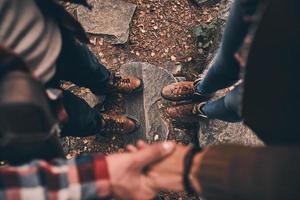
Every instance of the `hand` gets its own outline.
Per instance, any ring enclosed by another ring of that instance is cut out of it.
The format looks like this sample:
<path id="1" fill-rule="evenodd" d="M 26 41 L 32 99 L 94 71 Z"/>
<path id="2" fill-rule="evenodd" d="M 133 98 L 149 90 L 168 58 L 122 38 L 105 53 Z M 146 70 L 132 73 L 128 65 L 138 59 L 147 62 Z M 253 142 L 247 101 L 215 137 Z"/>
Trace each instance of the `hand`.
<path id="1" fill-rule="evenodd" d="M 184 190 L 183 181 L 184 159 L 186 154 L 191 147 L 189 146 L 178 145 L 180 144 L 176 145 L 176 150 L 170 156 L 166 158 L 162 161 L 158 163 L 157 163 L 149 168 L 148 176 L 150 177 L 155 184 L 157 190 L 171 191 L 176 192 L 183 192 Z"/>
<path id="2" fill-rule="evenodd" d="M 169 191 L 180 192 L 184 191 L 183 181 L 184 159 L 188 150 L 192 147 L 188 146 L 185 146 L 177 144 L 176 149 L 172 154 L 161 161 L 153 165 L 149 168 L 148 177 L 152 179 L 157 190 L 165 190 Z M 201 191 L 201 187 L 198 179 L 196 174 L 199 169 L 200 163 L 202 159 L 203 153 L 197 153 L 193 160 L 189 177 L 192 184 L 196 191 L 200 193 Z M 144 143 L 144 142 L 139 141 L 136 147 L 130 145 L 126 148 L 131 152 L 135 152 L 141 149 L 145 148 L 150 145 Z"/>
<path id="3" fill-rule="evenodd" d="M 122 199 L 124 200 L 128 199 L 133 200 L 146 200 L 151 199 L 157 195 L 157 191 L 154 186 L 154 182 L 148 177 L 144 174 L 145 168 L 154 163 L 159 161 L 169 155 L 174 151 L 175 147 L 175 143 L 171 142 L 166 142 L 147 146 L 147 147 L 135 152 L 119 154 L 114 154 L 106 157 L 110 177 L 110 181 L 112 193 L 112 196 L 118 199 Z"/>

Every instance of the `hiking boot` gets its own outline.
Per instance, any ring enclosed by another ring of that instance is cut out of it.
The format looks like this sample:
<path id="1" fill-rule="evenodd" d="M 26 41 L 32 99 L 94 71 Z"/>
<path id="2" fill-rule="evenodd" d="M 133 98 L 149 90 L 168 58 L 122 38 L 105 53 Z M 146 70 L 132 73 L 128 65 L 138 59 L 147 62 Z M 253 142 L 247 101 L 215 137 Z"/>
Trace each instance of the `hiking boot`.
<path id="1" fill-rule="evenodd" d="M 101 128 L 102 126 L 101 132 L 107 133 L 110 134 L 128 134 L 132 133 L 138 129 L 139 128 L 139 124 L 138 120 L 133 118 L 133 117 L 126 115 L 105 114 L 104 114 L 102 114 Z"/>
<path id="2" fill-rule="evenodd" d="M 200 103 L 191 103 L 181 104 L 170 107 L 166 109 L 166 114 L 171 118 L 176 121 L 187 122 L 196 122 L 200 120 L 201 119 L 207 119 L 207 117 L 203 112 L 201 109 L 205 104 L 207 102 L 204 102 Z"/>
<path id="3" fill-rule="evenodd" d="M 191 81 L 182 81 L 184 82 L 179 82 L 168 85 L 163 88 L 161 93 L 162 97 L 168 100 L 173 101 L 177 101 L 188 100 L 192 99 L 193 94 L 195 90 L 194 89 L 194 83 Z"/>
<path id="4" fill-rule="evenodd" d="M 163 98 L 164 98 L 171 101 L 183 101 L 187 100 L 200 101 L 207 101 L 210 97 L 211 99 L 212 95 L 204 95 L 200 93 L 195 90 L 196 86 L 200 83 L 201 79 L 197 79 L 197 80 L 193 82 L 191 81 L 186 81 L 174 83 L 164 87 L 161 94 Z"/>
<path id="5" fill-rule="evenodd" d="M 122 76 L 118 74 L 113 74 L 108 84 L 108 88 L 114 92 L 123 93 L 128 93 L 126 94 L 139 92 L 143 90 L 143 85 L 142 80 L 133 76 Z"/>

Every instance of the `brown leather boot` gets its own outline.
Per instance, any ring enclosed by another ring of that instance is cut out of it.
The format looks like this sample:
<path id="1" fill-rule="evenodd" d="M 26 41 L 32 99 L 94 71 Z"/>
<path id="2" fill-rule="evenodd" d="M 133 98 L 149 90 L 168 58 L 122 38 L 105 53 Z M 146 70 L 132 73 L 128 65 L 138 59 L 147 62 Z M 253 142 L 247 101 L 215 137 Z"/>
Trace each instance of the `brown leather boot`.
<path id="1" fill-rule="evenodd" d="M 105 114 L 102 114 L 102 118 L 101 125 L 102 128 L 101 131 L 108 134 L 129 134 L 134 132 L 135 131 L 139 128 L 139 124 L 138 120 L 133 118 L 133 117 L 126 115 Z"/>
<path id="2" fill-rule="evenodd" d="M 204 95 L 200 93 L 195 90 L 195 87 L 200 83 L 201 79 L 197 79 L 197 80 L 193 82 L 191 81 L 186 81 L 174 83 L 164 87 L 161 94 L 163 98 L 164 98 L 171 101 L 182 101 L 186 100 L 195 101 L 206 101 L 212 97 L 214 95 L 212 94 L 208 95 Z"/>
<path id="3" fill-rule="evenodd" d="M 143 90 L 143 85 L 142 80 L 133 76 L 122 76 L 116 73 L 117 74 L 112 74 L 112 76 L 109 82 L 108 83 L 108 87 L 111 91 L 121 93 L 134 93 L 139 92 Z"/>
<path id="4" fill-rule="evenodd" d="M 162 97 L 168 100 L 173 101 L 177 101 L 188 100 L 192 99 L 193 94 L 195 90 L 194 89 L 194 83 L 191 81 L 184 81 L 182 82 L 175 83 L 165 86 L 162 90 L 162 94 L 161 92 Z"/>
<path id="5" fill-rule="evenodd" d="M 181 104 L 166 108 L 166 114 L 171 118 L 176 121 L 187 122 L 196 122 L 202 119 L 207 119 L 207 117 L 203 112 L 201 109 L 205 104 L 205 102 L 201 102 L 203 103 L 191 103 Z"/>

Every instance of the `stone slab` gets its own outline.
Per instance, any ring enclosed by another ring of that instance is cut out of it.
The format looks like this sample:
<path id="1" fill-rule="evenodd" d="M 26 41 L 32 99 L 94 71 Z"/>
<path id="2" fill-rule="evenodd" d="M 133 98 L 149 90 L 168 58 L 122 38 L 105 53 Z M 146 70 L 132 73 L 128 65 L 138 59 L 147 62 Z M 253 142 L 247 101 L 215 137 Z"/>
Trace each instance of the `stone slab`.
<path id="1" fill-rule="evenodd" d="M 129 34 L 129 26 L 136 8 L 136 5 L 119 0 L 89 0 L 89 2 L 93 7 L 92 11 L 82 6 L 77 7 L 77 17 L 79 21 L 83 26 L 86 31 L 93 34 L 102 35 L 106 41 L 108 41 L 114 44 L 122 44 L 127 42 Z"/>
<path id="2" fill-rule="evenodd" d="M 207 122 L 200 122 L 199 125 L 200 129 L 199 130 L 199 143 L 201 147 L 212 146 L 212 145 L 223 144 L 239 144 L 249 146 L 259 146 L 263 145 L 263 142 L 247 127 L 242 123 L 228 123 L 223 121 L 217 120 L 211 120 Z"/>
<path id="3" fill-rule="evenodd" d="M 162 108 L 163 104 L 163 100 L 161 96 L 161 91 L 164 86 L 172 83 L 176 82 L 175 77 L 163 68 L 157 67 L 147 63 L 133 62 L 128 64 L 121 66 L 120 71 L 121 74 L 133 75 L 138 77 L 142 79 L 144 84 L 144 89 L 143 93 L 132 95 L 125 96 L 125 106 L 126 114 L 132 115 L 136 117 L 141 123 L 141 128 L 127 138 L 129 143 L 134 143 L 138 139 L 144 139 L 150 141 L 162 141 L 167 139 L 170 131 L 170 126 L 163 116 Z"/>
<path id="4" fill-rule="evenodd" d="M 166 62 L 164 65 L 164 69 L 168 70 L 167 71 L 175 76 L 182 71 L 182 65 L 180 64 L 176 64 L 173 62 Z"/>
<path id="5" fill-rule="evenodd" d="M 63 90 L 68 90 L 72 92 L 72 93 L 85 100 L 89 105 L 89 106 L 94 107 L 100 104 L 102 105 L 103 104 L 105 100 L 105 96 L 97 96 L 92 93 L 88 88 L 80 87 L 70 82 L 64 82 L 61 84 L 61 88 L 65 89 Z"/>

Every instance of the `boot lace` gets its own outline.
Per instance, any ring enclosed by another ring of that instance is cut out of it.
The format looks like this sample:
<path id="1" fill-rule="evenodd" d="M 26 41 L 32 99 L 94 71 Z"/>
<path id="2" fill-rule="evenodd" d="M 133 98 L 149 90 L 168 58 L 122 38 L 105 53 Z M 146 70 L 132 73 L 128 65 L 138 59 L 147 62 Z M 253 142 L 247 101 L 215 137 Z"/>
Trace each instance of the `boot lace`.
<path id="1" fill-rule="evenodd" d="M 104 117 L 105 125 L 104 129 L 110 131 L 123 131 L 124 129 L 124 121 L 118 118 L 112 118 L 108 116 L 106 116 Z"/>
<path id="2" fill-rule="evenodd" d="M 125 86 L 129 87 L 131 82 L 129 78 L 124 78 L 120 76 L 115 76 L 113 81 L 113 85 L 117 87 L 121 87 Z"/>

